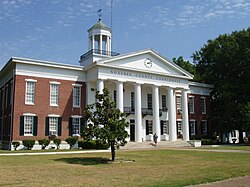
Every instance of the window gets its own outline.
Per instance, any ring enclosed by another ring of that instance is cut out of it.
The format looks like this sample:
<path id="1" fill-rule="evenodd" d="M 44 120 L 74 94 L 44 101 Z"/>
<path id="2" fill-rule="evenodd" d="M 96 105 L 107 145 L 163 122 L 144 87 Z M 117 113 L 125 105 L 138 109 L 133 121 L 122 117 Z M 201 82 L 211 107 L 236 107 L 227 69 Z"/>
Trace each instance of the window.
<path id="1" fill-rule="evenodd" d="M 205 97 L 201 97 L 201 110 L 202 114 L 206 114 L 206 98 Z"/>
<path id="2" fill-rule="evenodd" d="M 114 96 L 113 100 L 114 98 L 115 103 L 117 103 L 117 93 L 115 89 L 114 91 L 113 94 L 114 92 L 113 98 Z"/>
<path id="3" fill-rule="evenodd" d="M 146 120 L 146 135 L 153 134 L 153 130 L 152 129 L 153 125 L 153 121 L 151 120 Z"/>
<path id="4" fill-rule="evenodd" d="M 6 85 L 5 88 L 5 107 L 7 107 L 8 103 L 8 95 L 9 97 L 8 92 L 8 85 Z"/>
<path id="5" fill-rule="evenodd" d="M 24 135 L 32 135 L 33 129 L 33 116 L 24 116 Z"/>
<path id="6" fill-rule="evenodd" d="M 189 97 L 189 108 L 190 114 L 194 114 L 194 97 L 192 96 L 193 97 Z"/>
<path id="7" fill-rule="evenodd" d="M 58 106 L 58 102 L 59 88 L 59 84 L 55 84 L 51 83 L 50 86 L 50 105 L 53 106 Z"/>
<path id="8" fill-rule="evenodd" d="M 46 116 L 45 132 L 45 136 L 61 136 L 61 129 L 62 119 L 59 115 L 53 114 L 49 114 L 47 118 Z"/>
<path id="9" fill-rule="evenodd" d="M 34 114 L 29 113 L 25 113 L 25 114 L 22 115 L 24 116 L 20 116 L 20 136 L 37 136 L 37 122 L 38 117 Z"/>
<path id="10" fill-rule="evenodd" d="M 203 135 L 207 135 L 207 121 L 206 120 L 202 120 L 201 123 L 202 133 Z"/>
<path id="11" fill-rule="evenodd" d="M 152 94 L 147 94 L 147 107 L 148 109 L 152 109 Z"/>
<path id="12" fill-rule="evenodd" d="M 162 111 L 167 111 L 166 99 L 166 95 L 162 95 Z"/>
<path id="13" fill-rule="evenodd" d="M 25 104 L 34 104 L 34 100 L 35 88 L 35 82 L 31 81 L 33 82 L 29 81 L 26 81 L 26 93 L 25 100 Z"/>
<path id="14" fill-rule="evenodd" d="M 182 113 L 181 112 L 181 95 L 177 95 L 176 98 L 176 109 L 178 114 Z"/>
<path id="15" fill-rule="evenodd" d="M 4 88 L 2 88 L 1 95 L 2 93 L 1 97 L 2 95 L 1 100 L 1 106 L 3 110 L 4 108 L 4 97 L 5 99 L 4 94 Z"/>
<path id="16" fill-rule="evenodd" d="M 74 86 L 73 91 L 73 107 L 80 107 L 80 103 L 81 97 L 80 98 L 81 92 L 81 87 L 79 86 Z M 58 96 L 59 95 L 57 93 L 57 96 L 58 98 Z M 58 93 L 58 90 L 57 91 L 57 92 Z M 57 99 L 59 98 L 56 99 L 59 100 Z"/>
<path id="17" fill-rule="evenodd" d="M 190 131 L 191 135 L 196 135 L 196 130 L 195 121 L 194 120 L 190 120 L 189 124 L 190 126 Z"/>
<path id="18" fill-rule="evenodd" d="M 131 109 L 134 109 L 135 107 L 135 97 L 134 92 L 131 92 Z"/>
<path id="19" fill-rule="evenodd" d="M 56 117 L 49 117 L 49 135 L 58 135 L 57 130 L 58 132 L 58 118 Z"/>
<path id="20" fill-rule="evenodd" d="M 169 134 L 169 128 L 168 121 L 162 120 L 160 121 L 161 125 L 161 135 L 165 134 Z"/>
<path id="21" fill-rule="evenodd" d="M 78 118 L 74 117 L 73 119 L 72 117 L 72 134 L 75 135 L 79 135 L 80 133 L 80 118 Z"/>
<path id="22" fill-rule="evenodd" d="M 10 84 L 10 105 L 14 104 L 13 103 L 13 96 L 14 98 L 13 91 L 14 93 L 13 86 L 13 79 Z"/>

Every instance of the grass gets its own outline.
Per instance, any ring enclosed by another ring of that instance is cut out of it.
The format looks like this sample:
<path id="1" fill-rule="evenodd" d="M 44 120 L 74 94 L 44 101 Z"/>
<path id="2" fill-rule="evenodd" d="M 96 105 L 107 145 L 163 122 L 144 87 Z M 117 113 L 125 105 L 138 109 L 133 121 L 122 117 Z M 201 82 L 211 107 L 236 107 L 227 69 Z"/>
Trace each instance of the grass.
<path id="1" fill-rule="evenodd" d="M 117 158 L 125 160 L 135 160 L 135 162 L 129 163 L 125 162 L 119 163 L 109 164 L 110 153 L 70 154 L 72 155 L 52 155 L 30 156 L 4 156 L 0 157 L 0 186 L 81 186 L 181 186 L 216 181 L 228 178 L 249 175 L 250 173 L 250 155 L 245 153 L 223 153 L 173 150 L 164 150 L 161 149 L 157 150 L 125 151 L 118 151 Z"/>
<path id="2" fill-rule="evenodd" d="M 250 151 L 250 145 L 220 145 L 216 146 L 203 146 L 197 149 L 211 149 L 220 150 L 218 149 L 223 150 L 239 150 L 246 151 Z"/>

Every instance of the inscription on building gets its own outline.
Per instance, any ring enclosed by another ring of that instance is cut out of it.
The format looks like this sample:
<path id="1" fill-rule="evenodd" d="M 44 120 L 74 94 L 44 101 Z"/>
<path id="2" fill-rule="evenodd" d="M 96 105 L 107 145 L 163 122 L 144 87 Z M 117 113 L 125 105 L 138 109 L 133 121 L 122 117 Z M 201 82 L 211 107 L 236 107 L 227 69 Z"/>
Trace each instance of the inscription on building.
<path id="1" fill-rule="evenodd" d="M 110 72 L 111 74 L 124 76 L 131 77 L 139 78 L 144 79 L 148 79 L 162 81 L 171 82 L 180 83 L 180 79 L 168 77 L 153 75 L 152 75 L 145 73 L 139 73 L 127 71 L 113 70 L 111 68 Z"/>

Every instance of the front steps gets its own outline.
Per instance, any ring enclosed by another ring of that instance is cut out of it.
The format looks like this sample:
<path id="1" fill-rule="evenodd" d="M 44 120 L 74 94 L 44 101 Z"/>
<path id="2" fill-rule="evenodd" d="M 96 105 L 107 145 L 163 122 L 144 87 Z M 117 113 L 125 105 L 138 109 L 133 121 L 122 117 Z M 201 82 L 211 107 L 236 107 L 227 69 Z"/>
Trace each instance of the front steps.
<path id="1" fill-rule="evenodd" d="M 155 148 L 154 142 L 148 141 L 144 141 L 146 142 L 129 142 L 124 146 L 119 148 L 122 150 L 137 149 L 148 149 Z M 176 141 L 164 141 L 158 142 L 156 147 L 158 148 L 171 147 L 191 147 L 192 145 L 186 141 L 178 140 Z"/>

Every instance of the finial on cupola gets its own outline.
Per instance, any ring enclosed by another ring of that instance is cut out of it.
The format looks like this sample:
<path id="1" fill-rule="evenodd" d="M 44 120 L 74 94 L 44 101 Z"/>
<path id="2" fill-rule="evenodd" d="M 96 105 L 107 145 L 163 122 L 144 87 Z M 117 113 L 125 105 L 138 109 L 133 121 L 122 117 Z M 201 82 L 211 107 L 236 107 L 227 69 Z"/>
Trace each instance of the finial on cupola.
<path id="1" fill-rule="evenodd" d="M 97 12 L 99 19 L 100 22 L 102 18 L 102 12 L 101 14 L 102 10 L 103 9 L 98 9 Z"/>

